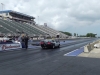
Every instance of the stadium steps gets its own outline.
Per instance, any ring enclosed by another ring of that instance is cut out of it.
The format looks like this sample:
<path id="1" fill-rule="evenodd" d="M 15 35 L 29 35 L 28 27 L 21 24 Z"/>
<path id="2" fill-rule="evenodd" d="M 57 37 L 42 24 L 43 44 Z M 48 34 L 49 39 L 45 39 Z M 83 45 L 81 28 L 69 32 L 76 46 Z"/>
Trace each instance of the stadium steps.
<path id="1" fill-rule="evenodd" d="M 32 26 L 28 25 L 29 24 L 19 23 L 14 21 L 10 21 L 1 19 L 0 22 L 1 25 L 6 28 L 7 31 L 7 29 L 8 29 L 7 33 L 9 30 L 9 32 L 13 33 L 24 32 L 31 35 L 32 34 L 39 35 L 44 34 L 44 33 L 37 29 Z M 7 32 L 5 31 L 6 32 L 3 31 L 1 31 L 5 33 Z"/>
<path id="2" fill-rule="evenodd" d="M 47 34 L 51 35 L 52 34 L 48 32 L 48 31 L 37 25 L 35 26 L 45 32 L 45 34 Z"/>
<path id="3" fill-rule="evenodd" d="M 15 21 L 11 21 L 0 19 L 0 25 L 3 27 L 0 27 L 0 32 L 3 33 L 8 33 L 15 34 L 19 32 L 23 32 L 30 35 L 34 35 L 35 33 L 36 37 L 38 35 L 39 36 L 40 35 L 44 35 L 48 34 L 52 36 L 56 36 L 57 33 L 61 33 L 59 34 L 65 37 L 66 36 L 68 36 L 64 34 L 49 27 L 41 26 L 32 25 L 23 23 L 20 23 Z"/>
<path id="4" fill-rule="evenodd" d="M 30 25 L 32 24 L 28 25 L 31 26 L 37 30 L 40 34 L 45 35 L 46 33 L 46 32 L 42 30 L 37 27 L 35 26 L 37 25 Z"/>
<path id="5" fill-rule="evenodd" d="M 50 27 L 46 27 L 41 25 L 42 26 L 37 26 L 40 28 L 46 31 L 46 33 L 47 31 L 49 35 L 55 37 L 57 37 L 55 36 L 59 33 L 61 37 L 66 37 L 68 36 L 64 34 L 51 28 Z"/>
<path id="6" fill-rule="evenodd" d="M 37 26 L 48 33 L 47 34 L 51 35 L 49 36 L 54 36 L 54 33 L 48 30 L 43 26 Z"/>
<path id="7" fill-rule="evenodd" d="M 43 30 L 48 33 L 48 31 L 44 28 L 40 26 L 37 27 L 40 28 L 42 30 Z"/>
<path id="8" fill-rule="evenodd" d="M 45 31 L 47 35 L 47 31 L 39 26 L 35 26 L 38 28 L 44 31 L 44 33 Z"/>
<path id="9" fill-rule="evenodd" d="M 10 25 L 6 23 L 2 20 L 0 18 L 0 25 L 4 26 L 2 27 L 4 28 L 10 32 L 11 33 L 15 33 L 14 29 L 13 28 L 12 29 Z"/>
<path id="10" fill-rule="evenodd" d="M 32 31 L 24 25 L 21 23 L 16 22 L 14 21 L 15 24 L 20 26 L 20 27 L 24 29 L 25 32 L 28 32 L 28 34 L 32 34 Z"/>
<path id="11" fill-rule="evenodd" d="M 47 29 L 56 34 L 60 32 L 56 31 L 53 29 L 49 27 L 44 27 Z"/>
<path id="12" fill-rule="evenodd" d="M 30 26 L 27 24 L 23 23 L 24 25 L 25 26 L 30 29 L 33 33 L 33 34 L 38 35 L 42 34 L 37 31 L 39 30 L 37 30 L 31 26 Z"/>
<path id="13" fill-rule="evenodd" d="M 3 26 L 1 27 L 0 25 L 0 33 L 6 33 L 6 34 L 10 33 L 10 31 L 4 27 Z"/>
<path id="14" fill-rule="evenodd" d="M 45 34 L 34 27 L 33 26 L 33 25 L 28 24 L 24 24 L 26 27 L 33 31 L 38 35 L 40 35 Z"/>
<path id="15" fill-rule="evenodd" d="M 14 32 L 17 33 L 18 31 L 17 32 L 18 28 L 17 30 L 16 27 L 14 27 L 12 23 L 6 20 L 1 20 L 4 22 L 9 25 Z"/>
<path id="16" fill-rule="evenodd" d="M 42 28 L 37 25 L 32 25 L 33 27 L 41 31 L 45 34 L 47 34 L 47 31 L 43 30 Z"/>
<path id="17" fill-rule="evenodd" d="M 16 26 L 16 30 L 17 29 L 21 32 L 23 32 L 27 34 L 29 34 L 29 32 L 23 28 L 18 24 L 17 25 L 15 21 L 10 21 L 10 22 L 15 28 Z"/>
<path id="18" fill-rule="evenodd" d="M 49 27 L 46 28 L 49 29 L 55 33 L 58 34 L 58 32 L 61 36 L 65 37 L 68 37 L 68 35 L 66 35 L 60 32 L 53 29 Z"/>
<path id="19" fill-rule="evenodd" d="M 37 28 L 36 27 L 35 25 L 31 25 L 25 24 L 26 26 L 33 29 L 34 30 L 36 30 L 34 31 L 39 33 L 39 35 L 45 35 L 45 32 L 42 31 Z"/>
<path id="20" fill-rule="evenodd" d="M 32 26 L 43 33 L 44 35 L 48 33 L 47 32 L 41 29 L 35 25 L 30 25 Z"/>
<path id="21" fill-rule="evenodd" d="M 19 32 L 23 32 L 27 33 L 28 32 L 24 32 L 26 31 L 22 28 L 17 24 L 16 24 L 12 21 L 7 21 L 10 22 L 11 25 L 16 28 L 16 32 L 18 33 Z"/>
<path id="22" fill-rule="evenodd" d="M 56 35 L 58 33 L 53 31 L 49 28 L 44 26 L 41 26 L 46 29 L 46 30 L 51 32 L 51 34 Z"/>
<path id="23" fill-rule="evenodd" d="M 24 23 L 20 23 L 23 27 L 24 25 L 24 28 L 29 30 L 32 34 L 38 35 L 40 34 L 36 32 L 33 28 L 28 26 Z"/>

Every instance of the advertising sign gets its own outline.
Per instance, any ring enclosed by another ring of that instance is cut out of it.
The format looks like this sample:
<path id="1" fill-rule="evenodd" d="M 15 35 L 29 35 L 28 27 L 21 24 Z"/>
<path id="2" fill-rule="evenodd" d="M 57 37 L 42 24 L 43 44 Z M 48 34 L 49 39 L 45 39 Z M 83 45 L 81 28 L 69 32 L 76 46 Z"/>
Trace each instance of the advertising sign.
<path id="1" fill-rule="evenodd" d="M 0 51 L 7 50 L 15 49 L 22 48 L 21 44 L 0 44 Z"/>

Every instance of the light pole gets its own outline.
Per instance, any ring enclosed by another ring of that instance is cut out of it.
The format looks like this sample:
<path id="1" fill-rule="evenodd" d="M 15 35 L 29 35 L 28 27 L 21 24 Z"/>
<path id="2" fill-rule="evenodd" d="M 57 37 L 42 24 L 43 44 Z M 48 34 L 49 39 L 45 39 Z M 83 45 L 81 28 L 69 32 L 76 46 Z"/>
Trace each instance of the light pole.
<path id="1" fill-rule="evenodd" d="M 38 17 L 38 26 L 39 24 L 39 15 Z"/>

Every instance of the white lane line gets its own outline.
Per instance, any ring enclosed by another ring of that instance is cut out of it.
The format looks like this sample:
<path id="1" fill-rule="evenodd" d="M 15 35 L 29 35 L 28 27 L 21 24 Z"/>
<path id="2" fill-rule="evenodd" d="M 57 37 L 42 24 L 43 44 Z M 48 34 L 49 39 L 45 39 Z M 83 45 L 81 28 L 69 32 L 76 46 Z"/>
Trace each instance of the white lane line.
<path id="1" fill-rule="evenodd" d="M 76 49 L 72 51 L 65 54 L 63 55 L 65 56 L 69 54 L 78 50 L 82 48 L 85 48 L 83 47 L 85 46 L 81 47 L 78 49 Z M 71 54 L 71 56 L 72 56 L 72 55 Z M 74 55 L 73 54 L 73 56 L 74 56 Z"/>
<path id="2" fill-rule="evenodd" d="M 79 49 L 76 49 L 72 51 L 65 54 L 63 55 L 65 56 L 69 54 L 78 50 Z"/>

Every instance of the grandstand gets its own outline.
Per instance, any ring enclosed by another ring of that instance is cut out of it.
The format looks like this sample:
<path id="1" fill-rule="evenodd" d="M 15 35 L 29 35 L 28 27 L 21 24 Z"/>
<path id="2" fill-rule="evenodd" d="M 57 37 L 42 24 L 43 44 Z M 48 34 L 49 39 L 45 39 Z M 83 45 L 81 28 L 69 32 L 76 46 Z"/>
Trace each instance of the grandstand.
<path id="1" fill-rule="evenodd" d="M 36 22 L 34 21 L 35 17 L 31 16 L 25 14 L 10 10 L 5 10 L 7 11 L 0 11 L 0 34 L 8 35 L 8 34 L 12 36 L 15 36 L 23 33 L 26 34 L 27 34 L 32 37 L 41 37 L 39 36 L 44 37 L 46 37 L 46 35 L 50 35 L 52 37 L 57 37 L 58 34 L 60 37 L 61 38 L 65 38 L 68 36 L 64 34 L 49 27 L 44 25 L 36 25 Z"/>
<path id="2" fill-rule="evenodd" d="M 37 25 L 37 27 L 41 29 L 42 30 L 43 30 L 52 37 L 54 37 L 54 38 L 58 35 L 60 35 L 60 38 L 64 38 L 68 37 L 68 36 L 60 32 L 49 27 L 44 25 Z"/>

